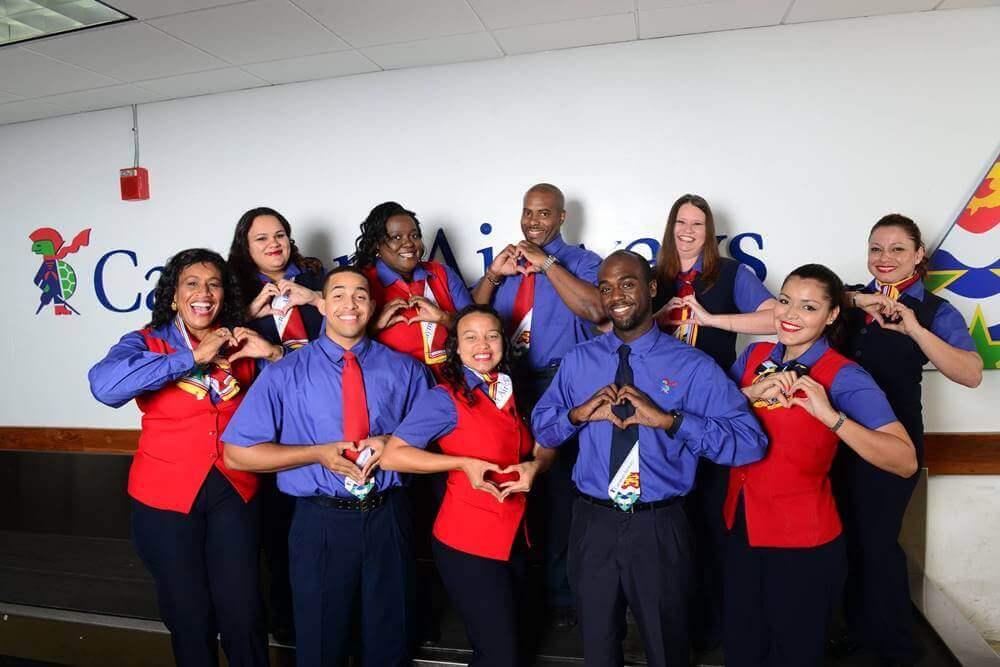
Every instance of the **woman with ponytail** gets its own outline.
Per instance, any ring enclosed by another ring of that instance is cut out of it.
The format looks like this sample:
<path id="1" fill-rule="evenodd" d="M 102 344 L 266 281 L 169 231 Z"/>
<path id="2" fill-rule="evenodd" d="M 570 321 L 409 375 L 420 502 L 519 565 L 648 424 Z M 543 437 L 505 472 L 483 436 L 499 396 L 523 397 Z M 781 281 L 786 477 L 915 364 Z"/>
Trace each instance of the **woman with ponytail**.
<path id="1" fill-rule="evenodd" d="M 724 646 L 727 667 L 822 667 L 827 626 L 846 574 L 846 554 L 841 525 L 828 476 L 840 440 L 867 463 L 897 477 L 909 477 L 917 469 L 913 444 L 892 411 L 882 391 L 868 373 L 835 350 L 845 332 L 841 305 L 845 294 L 840 279 L 825 266 L 810 264 L 795 269 L 784 281 L 772 315 L 779 343 L 754 343 L 743 352 L 730 371 L 763 426 L 770 443 L 767 455 L 760 461 L 732 469 L 723 513 L 729 530 L 725 567 Z"/>
<path id="2" fill-rule="evenodd" d="M 866 285 L 852 286 L 848 292 L 846 353 L 875 378 L 914 444 L 919 468 L 924 461 L 921 385 L 923 366 L 929 361 L 950 380 L 972 388 L 981 382 L 983 364 L 962 315 L 949 303 L 924 288 L 923 279 L 928 261 L 920 229 L 911 219 L 899 214 L 888 214 L 874 225 L 868 237 L 868 269 L 874 279 Z M 888 665 L 912 665 L 920 657 L 912 632 L 912 615 L 905 555 L 898 541 L 902 518 L 918 479 L 916 474 L 901 478 L 884 472 L 845 448 L 838 457 L 834 477 L 839 507 L 844 518 L 849 558 L 849 573 L 845 596 L 847 632 L 832 645 L 836 653 L 849 654 L 863 647 L 877 654 Z"/>

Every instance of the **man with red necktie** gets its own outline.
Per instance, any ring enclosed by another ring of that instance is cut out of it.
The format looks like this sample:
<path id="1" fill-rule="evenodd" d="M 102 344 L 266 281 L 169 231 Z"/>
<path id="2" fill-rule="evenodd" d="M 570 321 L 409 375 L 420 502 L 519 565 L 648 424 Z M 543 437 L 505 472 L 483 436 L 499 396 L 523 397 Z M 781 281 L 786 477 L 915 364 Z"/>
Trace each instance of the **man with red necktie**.
<path id="1" fill-rule="evenodd" d="M 374 311 L 368 280 L 356 267 L 339 267 L 329 272 L 324 283 L 323 300 L 326 325 L 324 335 L 261 373 L 258 391 L 250 391 L 223 435 L 226 463 L 237 470 L 278 471 L 278 489 L 298 499 L 289 539 L 290 564 L 297 637 L 297 664 L 301 667 L 345 665 L 350 652 L 360 656 L 365 667 L 408 664 L 413 641 L 415 565 L 407 494 L 398 492 L 404 477 L 377 467 L 386 440 L 418 398 L 430 387 L 430 375 L 422 364 L 367 337 L 365 331 Z M 348 643 L 353 620 L 360 621 L 363 655 Z M 352 604 L 360 598 L 360 611 Z"/>
<path id="2" fill-rule="evenodd" d="M 548 183 L 540 183 L 531 187 L 524 195 L 520 225 L 525 239 L 502 249 L 472 292 L 473 301 L 483 304 L 492 304 L 503 320 L 511 339 L 515 382 L 528 410 L 532 408 L 552 380 L 562 359 L 577 343 L 587 340 L 587 323 L 602 323 L 605 319 L 596 285 L 597 271 L 601 258 L 595 253 L 564 241 L 560 232 L 566 218 L 565 199 L 560 189 Z M 536 543 L 545 548 L 546 598 L 556 628 L 569 628 L 576 624 L 566 569 L 566 551 L 573 496 L 571 474 L 576 455 L 574 442 L 563 445 L 559 457 L 538 487 L 537 502 L 528 521 L 535 527 Z"/>

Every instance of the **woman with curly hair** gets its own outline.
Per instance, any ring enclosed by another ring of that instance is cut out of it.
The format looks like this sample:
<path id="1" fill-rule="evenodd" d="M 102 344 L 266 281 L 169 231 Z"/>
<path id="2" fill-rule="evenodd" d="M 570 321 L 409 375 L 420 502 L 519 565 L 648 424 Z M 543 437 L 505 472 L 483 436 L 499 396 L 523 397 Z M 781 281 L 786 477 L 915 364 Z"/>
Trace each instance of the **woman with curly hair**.
<path id="1" fill-rule="evenodd" d="M 381 343 L 395 350 L 412 356 L 429 366 L 437 379 L 441 379 L 440 370 L 445 358 L 444 341 L 454 313 L 472 302 L 467 287 L 452 269 L 432 260 L 422 260 L 425 248 L 416 214 L 395 202 L 386 202 L 374 207 L 361 226 L 361 233 L 357 239 L 354 263 L 368 278 L 377 312 L 373 333 Z"/>
<path id="2" fill-rule="evenodd" d="M 144 329 L 126 334 L 88 374 L 92 393 L 101 403 L 118 408 L 134 399 L 143 417 L 140 437 L 129 475 L 128 492 L 132 499 L 132 528 L 136 551 L 155 579 L 160 615 L 170 632 L 176 663 L 181 666 L 218 665 L 218 636 L 231 666 L 268 665 L 267 642 L 259 596 L 257 476 L 228 469 L 223 462 L 220 437 L 255 376 L 255 360 L 277 361 L 283 354 L 283 348 L 238 325 L 242 318 L 241 291 L 221 255 L 203 248 L 180 251 L 169 260 L 157 284 L 151 322 Z"/>
<path id="3" fill-rule="evenodd" d="M 523 591 L 527 547 L 523 520 L 527 495 L 536 476 L 548 469 L 556 453 L 536 445 L 516 403 L 508 365 L 509 344 L 498 314 L 488 305 L 470 305 L 457 312 L 445 343 L 446 359 L 441 365 L 442 383 L 422 396 L 388 442 L 381 459 L 382 469 L 416 473 L 448 473 L 446 492 L 434 524 L 432 550 L 446 588 L 464 622 L 474 654 L 470 665 L 506 666 L 519 664 L 518 621 L 519 599 Z M 441 454 L 424 450 L 430 442 L 437 440 Z"/>

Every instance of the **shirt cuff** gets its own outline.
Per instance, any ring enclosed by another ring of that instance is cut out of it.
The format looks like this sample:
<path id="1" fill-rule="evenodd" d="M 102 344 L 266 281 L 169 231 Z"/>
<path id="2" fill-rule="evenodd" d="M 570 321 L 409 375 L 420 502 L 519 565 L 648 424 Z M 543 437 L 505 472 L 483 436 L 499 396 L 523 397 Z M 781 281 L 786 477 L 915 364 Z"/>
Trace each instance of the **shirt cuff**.
<path id="1" fill-rule="evenodd" d="M 705 417 L 686 412 L 675 438 L 687 442 L 694 444 L 699 443 L 704 432 L 705 428 Z"/>
<path id="2" fill-rule="evenodd" d="M 570 422 L 569 417 L 570 409 L 559 410 L 559 412 L 555 423 L 545 431 L 542 438 L 538 438 L 538 443 L 542 446 L 548 448 L 558 447 L 568 440 L 582 428 L 582 425 L 575 425 Z"/>
<path id="3" fill-rule="evenodd" d="M 169 366 L 171 373 L 177 377 L 181 377 L 185 375 L 190 371 L 194 369 L 195 365 L 193 351 L 189 349 L 181 349 L 167 355 L 169 360 Z"/>

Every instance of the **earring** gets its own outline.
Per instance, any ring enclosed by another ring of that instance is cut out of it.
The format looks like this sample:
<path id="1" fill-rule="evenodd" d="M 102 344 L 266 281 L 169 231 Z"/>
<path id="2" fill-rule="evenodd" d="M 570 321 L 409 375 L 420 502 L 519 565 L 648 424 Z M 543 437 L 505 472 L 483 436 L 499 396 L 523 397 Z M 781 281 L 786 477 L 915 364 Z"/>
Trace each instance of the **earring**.
<path id="1" fill-rule="evenodd" d="M 172 311 L 177 311 L 177 305 L 176 301 L 174 301 L 171 303 L 171 307 Z"/>

